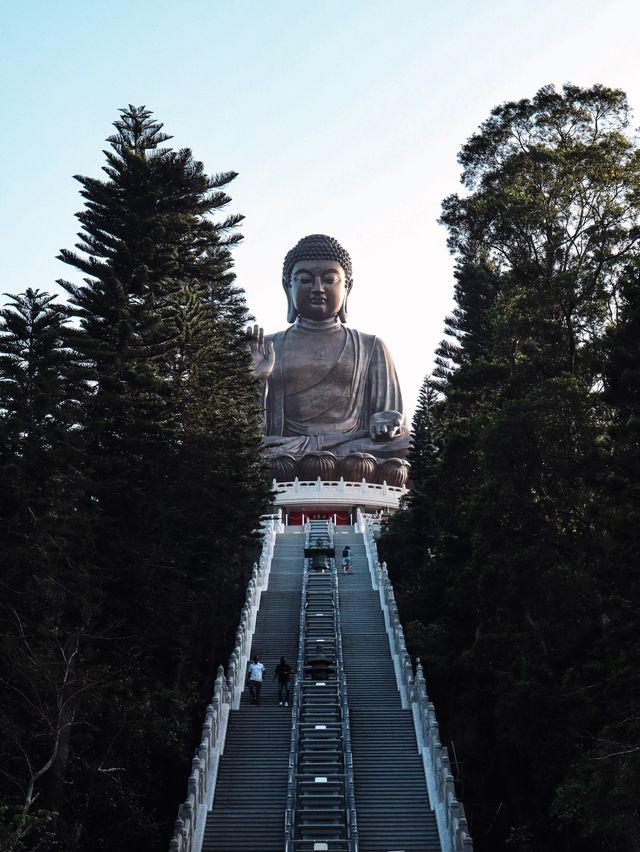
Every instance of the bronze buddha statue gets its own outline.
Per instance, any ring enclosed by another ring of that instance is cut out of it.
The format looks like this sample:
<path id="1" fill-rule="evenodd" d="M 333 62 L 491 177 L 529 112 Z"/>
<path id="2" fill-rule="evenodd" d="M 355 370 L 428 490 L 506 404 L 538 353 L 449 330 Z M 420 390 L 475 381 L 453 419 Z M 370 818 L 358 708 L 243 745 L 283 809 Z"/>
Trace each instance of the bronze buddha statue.
<path id="1" fill-rule="evenodd" d="M 288 253 L 284 261 L 282 283 L 287 297 L 289 328 L 267 336 L 257 325 L 246 330 L 256 376 L 261 381 L 265 427 L 265 453 L 270 457 L 288 454 L 298 459 L 311 453 L 327 451 L 339 457 L 361 452 L 378 458 L 405 458 L 409 444 L 409 434 L 396 372 L 388 349 L 376 336 L 363 333 L 347 326 L 347 300 L 353 283 L 351 261 L 347 252 L 334 238 L 323 235 L 312 235 L 304 238 Z"/>

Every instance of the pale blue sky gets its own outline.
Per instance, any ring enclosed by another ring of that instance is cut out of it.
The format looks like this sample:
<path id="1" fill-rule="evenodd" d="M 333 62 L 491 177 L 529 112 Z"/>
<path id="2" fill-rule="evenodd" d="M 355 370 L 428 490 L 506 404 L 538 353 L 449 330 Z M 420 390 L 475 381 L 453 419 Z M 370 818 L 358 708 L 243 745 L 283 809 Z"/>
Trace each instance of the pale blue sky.
<path id="1" fill-rule="evenodd" d="M 506 100 L 531 96 L 545 83 L 605 84 L 626 89 L 632 106 L 640 111 L 640 14 L 635 0 L 541 0 L 537 2 L 458 0 L 446 4 L 430 0 L 291 2 L 167 0 L 27 0 L 4 6 L 0 30 L 0 86 L 3 104 L 0 227 L 2 266 L 1 292 L 18 292 L 29 286 L 55 290 L 54 279 L 74 274 L 54 259 L 60 248 L 74 245 L 81 200 L 73 174 L 99 175 L 104 141 L 120 106 L 146 104 L 174 137 L 172 145 L 190 147 L 210 172 L 234 169 L 240 175 L 230 188 L 233 211 L 245 214 L 244 242 L 236 251 L 236 270 L 252 312 L 269 333 L 285 325 L 286 307 L 279 280 L 283 255 L 301 236 L 319 231 L 335 235 L 352 254 L 355 282 L 350 307 L 350 323 L 385 340 L 394 356 L 408 407 L 412 409 L 422 377 L 429 371 L 451 301 L 453 278 L 444 229 L 436 224 L 442 197 L 459 189 L 458 149 L 494 106 Z"/>

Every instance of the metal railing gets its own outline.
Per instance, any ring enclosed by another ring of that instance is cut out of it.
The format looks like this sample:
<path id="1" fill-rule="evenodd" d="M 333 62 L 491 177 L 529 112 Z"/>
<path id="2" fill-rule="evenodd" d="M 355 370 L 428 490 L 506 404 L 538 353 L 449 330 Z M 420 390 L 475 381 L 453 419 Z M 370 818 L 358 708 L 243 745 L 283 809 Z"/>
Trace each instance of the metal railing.
<path id="1" fill-rule="evenodd" d="M 345 810 L 344 821 L 346 836 L 344 840 L 328 840 L 316 843 L 318 848 L 343 848 L 351 852 L 358 852 L 358 839 L 353 770 L 346 681 L 342 658 L 337 572 L 335 558 L 332 567 L 328 569 L 330 574 L 332 603 L 334 610 L 334 638 L 336 678 L 339 701 L 342 762 L 345 796 Z M 309 584 L 310 559 L 305 559 L 302 601 L 299 626 L 299 647 L 292 708 L 292 724 L 285 822 L 285 852 L 292 852 L 301 845 L 307 849 L 311 840 L 297 837 L 297 819 L 300 748 L 303 737 L 301 719 L 301 704 L 306 657 L 307 641 L 309 637 L 307 619 L 309 603 Z M 311 538 L 316 536 L 315 526 L 308 522 L 305 526 L 305 548 L 309 548 Z M 329 544 L 333 546 L 334 538 L 333 524 L 327 523 L 326 529 Z"/>
<path id="2" fill-rule="evenodd" d="M 297 803 L 297 776 L 301 690 L 300 686 L 304 671 L 305 639 L 305 603 L 307 594 L 308 578 L 308 571 L 304 570 L 303 575 L 300 614 L 299 619 L 298 652 L 296 671 L 293 684 L 290 749 L 288 768 L 287 795 L 285 813 L 285 852 L 289 852 L 293 840 L 295 812 Z M 309 533 L 309 528 L 305 529 L 305 547 L 308 547 Z"/>
<path id="3" fill-rule="evenodd" d="M 237 708 L 239 703 L 262 591 L 267 587 L 277 532 L 282 528 L 280 516 L 273 516 L 262 520 L 263 544 L 260 559 L 253 567 L 235 636 L 235 646 L 231 654 L 225 678 L 223 666 L 219 667 L 215 681 L 212 701 L 207 707 L 200 741 L 192 761 L 192 767 L 187 786 L 187 798 L 179 807 L 169 848 L 171 852 L 200 852 L 207 812 L 212 806 L 220 757 L 224 748 L 229 712 L 232 707 Z"/>
<path id="4" fill-rule="evenodd" d="M 343 658 L 339 595 L 337 576 L 337 559 L 334 566 L 333 576 L 336 613 L 336 655 L 338 678 L 340 685 L 340 697 L 342 720 L 342 728 L 345 769 L 345 782 L 347 805 L 347 826 L 351 852 L 358 852 L 359 844 L 355 798 L 355 787 L 351 741 L 347 681 Z"/>
<path id="5" fill-rule="evenodd" d="M 379 563 L 372 521 L 358 509 L 355 529 L 362 533 L 373 586 L 379 593 L 392 653 L 396 667 L 399 689 L 412 711 L 418 746 L 422 754 L 429 796 L 434 808 L 443 852 L 472 852 L 473 846 L 463 806 L 456 796 L 454 779 L 447 750 L 441 743 L 434 705 L 428 697 L 422 666 L 418 658 L 415 675 L 411 659 L 407 651 L 403 631 L 393 590 L 385 563 Z"/>

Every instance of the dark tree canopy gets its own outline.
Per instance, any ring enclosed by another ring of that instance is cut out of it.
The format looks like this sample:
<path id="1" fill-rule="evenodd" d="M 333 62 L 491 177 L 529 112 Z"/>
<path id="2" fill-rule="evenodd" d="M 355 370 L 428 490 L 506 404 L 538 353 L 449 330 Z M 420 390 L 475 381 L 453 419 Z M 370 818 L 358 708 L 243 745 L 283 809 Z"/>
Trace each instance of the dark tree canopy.
<path id="1" fill-rule="evenodd" d="M 157 849 L 166 845 L 217 666 L 228 657 L 268 490 L 262 472 L 259 411 L 243 335 L 247 312 L 242 292 L 235 284 L 231 249 L 239 240 L 240 215 L 224 213 L 233 171 L 209 176 L 188 149 L 172 150 L 161 125 L 145 107 L 128 107 L 119 114 L 101 178 L 78 177 L 84 202 L 75 252 L 63 248 L 59 258 L 82 275 L 82 282 L 60 281 L 70 298 L 63 308 L 47 294 L 29 290 L 6 307 L 0 317 L 0 472 L 4 486 L 0 501 L 5 533 L 1 541 L 0 687 L 13 697 L 9 711 L 0 714 L 0 746 L 8 768 L 1 778 L 0 845 L 13 849 Z"/>
<path id="2" fill-rule="evenodd" d="M 631 660 L 638 654 L 633 624 L 640 597 L 634 567 L 637 548 L 637 294 L 640 223 L 640 156 L 636 139 L 629 134 L 629 110 L 624 93 L 597 85 L 587 90 L 567 85 L 560 92 L 547 85 L 532 98 L 499 106 L 460 151 L 465 193 L 444 199 L 442 218 L 456 262 L 455 309 L 444 325 L 447 337 L 439 349 L 432 383 L 440 394 L 426 432 L 422 403 L 414 430 L 414 455 L 418 464 L 417 488 L 404 511 L 393 517 L 385 551 L 392 575 L 400 580 L 411 646 L 421 656 L 445 734 L 455 739 L 456 755 L 464 764 L 464 794 L 477 850 L 515 849 L 530 852 L 590 852 L 601 849 L 636 850 L 639 842 L 637 799 L 640 783 L 637 718 L 640 709 Z M 430 465 L 428 501 L 422 489 L 423 459 L 431 459 L 434 433 L 438 462 Z"/>

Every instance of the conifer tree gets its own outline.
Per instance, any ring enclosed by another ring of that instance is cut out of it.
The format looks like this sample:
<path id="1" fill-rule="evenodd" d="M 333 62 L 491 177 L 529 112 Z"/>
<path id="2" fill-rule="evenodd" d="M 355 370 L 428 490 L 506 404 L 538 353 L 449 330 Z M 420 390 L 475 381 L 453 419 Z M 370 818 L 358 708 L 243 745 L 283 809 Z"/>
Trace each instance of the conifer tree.
<path id="1" fill-rule="evenodd" d="M 433 474 L 433 469 L 437 458 L 439 441 L 435 416 L 435 408 L 437 404 L 437 392 L 430 377 L 426 377 L 420 389 L 416 407 L 412 422 L 412 437 L 409 457 L 413 486 L 412 493 L 425 490 L 428 486 L 429 477 Z"/>
<path id="2" fill-rule="evenodd" d="M 438 568 L 434 560 L 440 533 L 434 512 L 435 492 L 441 440 L 436 413 L 438 395 L 431 378 L 427 375 L 422 384 L 412 422 L 411 445 L 408 458 L 411 466 L 411 488 L 401 511 L 391 517 L 380 542 L 381 555 L 388 563 L 395 591 L 405 619 L 409 623 L 408 632 L 410 636 L 414 621 L 426 620 L 425 601 L 430 608 L 436 606 L 440 589 Z"/>
<path id="3" fill-rule="evenodd" d="M 436 352 L 436 364 L 433 377 L 434 386 L 447 393 L 450 381 L 456 383 L 458 392 L 462 392 L 462 383 L 466 381 L 472 389 L 476 380 L 468 374 L 483 368 L 490 369 L 489 356 L 491 352 L 490 311 L 498 296 L 499 277 L 489 263 L 480 258 L 466 252 L 456 267 L 454 290 L 455 306 L 451 315 L 445 319 L 445 338 L 440 344 Z M 464 365 L 467 369 L 460 371 Z"/>
<path id="4" fill-rule="evenodd" d="M 83 441 L 93 580 L 102 605 L 96 665 L 104 686 L 92 696 L 93 735 L 77 743 L 85 762 L 76 781 L 75 813 L 81 813 L 78 849 L 117 845 L 125 834 L 135 849 L 157 848 L 183 792 L 184 769 L 192 749 L 194 708 L 210 697 L 211 672 L 229 653 L 244 577 L 267 492 L 261 476 L 260 443 L 254 385 L 240 333 L 246 318 L 245 300 L 234 284 L 230 248 L 241 238 L 236 231 L 241 215 L 213 216 L 230 201 L 223 188 L 236 176 L 232 171 L 208 177 L 188 149 L 176 151 L 164 146 L 169 138 L 145 107 L 122 109 L 106 155 L 105 179 L 78 177 L 87 206 L 78 216 L 82 226 L 76 251 L 62 250 L 59 258 L 85 275 L 81 285 L 62 280 L 78 323 L 72 343 L 91 369 L 93 393 L 87 404 Z M 165 772 L 173 781 L 150 792 L 149 777 Z"/>
<path id="5" fill-rule="evenodd" d="M 12 297 L 0 314 L 0 411 L 4 433 L 3 448 L 35 471 L 34 477 L 42 473 L 46 449 L 66 435 L 66 430 L 78 421 L 82 383 L 79 369 L 74 368 L 74 359 L 64 339 L 67 308 L 54 302 L 54 297 L 38 290 L 27 289 L 25 293 Z"/>
<path id="6" fill-rule="evenodd" d="M 87 687 L 84 634 L 92 616 L 92 593 L 86 584 L 85 525 L 80 496 L 82 492 L 81 455 L 78 439 L 88 389 L 82 363 L 68 346 L 66 322 L 69 312 L 48 294 L 32 289 L 12 298 L 0 314 L 0 626 L 0 688 L 4 698 L 0 721 L 0 750 L 4 756 L 0 788 L 6 806 L 2 817 L 16 815 L 0 832 L 3 845 L 12 848 L 35 848 L 54 839 L 47 834 L 62 800 L 72 726 L 81 722 L 77 694 Z"/>

